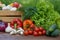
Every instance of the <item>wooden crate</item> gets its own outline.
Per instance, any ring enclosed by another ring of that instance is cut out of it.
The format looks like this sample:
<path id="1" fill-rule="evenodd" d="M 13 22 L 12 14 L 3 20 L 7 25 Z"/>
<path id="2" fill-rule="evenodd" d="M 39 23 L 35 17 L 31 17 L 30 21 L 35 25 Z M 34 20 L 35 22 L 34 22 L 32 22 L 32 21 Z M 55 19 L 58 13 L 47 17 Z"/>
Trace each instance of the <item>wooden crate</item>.
<path id="1" fill-rule="evenodd" d="M 4 10 L 0 10 L 0 20 L 2 20 L 6 22 L 10 22 L 11 21 L 15 18 L 17 18 L 21 19 L 22 13 L 21 11 L 14 11 Z"/>

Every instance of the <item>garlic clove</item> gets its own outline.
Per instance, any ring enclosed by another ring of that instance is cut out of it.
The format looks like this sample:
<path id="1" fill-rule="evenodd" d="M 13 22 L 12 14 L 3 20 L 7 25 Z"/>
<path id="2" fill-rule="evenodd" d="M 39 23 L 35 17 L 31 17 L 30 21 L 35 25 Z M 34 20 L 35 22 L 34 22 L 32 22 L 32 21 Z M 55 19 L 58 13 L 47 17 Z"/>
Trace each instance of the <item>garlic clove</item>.
<path id="1" fill-rule="evenodd" d="M 23 35 L 24 30 L 21 28 L 18 30 L 17 29 L 17 33 L 21 35 Z"/>
<path id="2" fill-rule="evenodd" d="M 19 32 L 22 30 L 17 30 L 18 35 L 19 33 Z"/>
<path id="3" fill-rule="evenodd" d="M 10 33 L 11 35 L 16 34 L 17 34 L 17 32 L 14 28 Z"/>
<path id="4" fill-rule="evenodd" d="M 19 32 L 20 36 L 21 35 L 25 34 L 23 32 Z"/>
<path id="5" fill-rule="evenodd" d="M 24 32 L 24 31 L 20 26 L 19 30 Z"/>
<path id="6" fill-rule="evenodd" d="M 13 32 L 12 30 L 10 33 L 11 35 L 15 33 Z"/>

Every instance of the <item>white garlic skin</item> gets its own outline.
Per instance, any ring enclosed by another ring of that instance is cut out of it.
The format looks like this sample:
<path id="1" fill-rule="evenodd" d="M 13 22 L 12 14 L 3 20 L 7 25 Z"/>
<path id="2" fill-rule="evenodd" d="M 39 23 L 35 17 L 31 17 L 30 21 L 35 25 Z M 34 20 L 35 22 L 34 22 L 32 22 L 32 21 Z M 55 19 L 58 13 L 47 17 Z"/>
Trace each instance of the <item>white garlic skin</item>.
<path id="1" fill-rule="evenodd" d="M 8 23 L 8 25 L 6 29 L 5 28 L 5 32 L 11 32 L 13 30 L 10 26 L 10 23 Z"/>
<path id="2" fill-rule="evenodd" d="M 11 35 L 16 34 L 17 34 L 17 32 L 14 28 L 10 33 Z"/>
<path id="3" fill-rule="evenodd" d="M 13 7 L 9 10 L 12 11 L 16 11 L 18 9 L 15 7 Z"/>
<path id="4" fill-rule="evenodd" d="M 25 32 L 20 32 L 20 35 L 23 35 L 24 33 Z"/>
<path id="5" fill-rule="evenodd" d="M 17 30 L 17 34 L 18 33 L 21 35 L 23 35 L 24 31 L 22 28 L 20 28 Z"/>
<path id="6" fill-rule="evenodd" d="M 5 6 L 1 8 L 3 9 L 1 10 L 7 10 L 7 7 Z"/>

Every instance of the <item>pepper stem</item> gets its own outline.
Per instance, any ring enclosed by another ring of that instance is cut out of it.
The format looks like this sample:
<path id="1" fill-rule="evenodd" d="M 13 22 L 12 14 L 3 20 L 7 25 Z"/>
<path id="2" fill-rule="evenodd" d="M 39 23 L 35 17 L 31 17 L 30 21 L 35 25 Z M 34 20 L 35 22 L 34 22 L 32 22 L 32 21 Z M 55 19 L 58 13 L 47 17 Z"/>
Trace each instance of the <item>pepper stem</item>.
<path id="1" fill-rule="evenodd" d="M 14 27 L 14 29 L 18 30 L 17 29 L 17 24 L 15 22 Z"/>

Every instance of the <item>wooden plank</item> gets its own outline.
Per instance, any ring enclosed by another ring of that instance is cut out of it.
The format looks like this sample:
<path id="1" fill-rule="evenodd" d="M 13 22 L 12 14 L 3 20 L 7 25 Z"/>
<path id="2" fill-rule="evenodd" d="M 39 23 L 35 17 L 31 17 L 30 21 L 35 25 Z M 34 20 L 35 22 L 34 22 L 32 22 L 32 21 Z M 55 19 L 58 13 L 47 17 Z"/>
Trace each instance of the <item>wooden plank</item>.
<path id="1" fill-rule="evenodd" d="M 17 18 L 21 19 L 21 17 L 0 17 L 0 20 L 2 20 L 6 22 L 10 22 L 14 19 Z"/>
<path id="2" fill-rule="evenodd" d="M 36 37 L 32 35 L 27 36 L 21 35 L 15 34 L 17 35 L 10 35 L 9 33 L 1 32 L 0 33 L 0 40 L 60 40 L 60 36 L 56 37 L 52 37 L 44 36 L 38 36 Z"/>
<path id="3" fill-rule="evenodd" d="M 4 10 L 0 10 L 0 16 L 5 16 L 10 15 L 8 16 L 13 15 L 11 16 L 16 15 L 14 16 L 22 15 L 22 12 L 20 11 L 14 11 Z"/>
<path id="4" fill-rule="evenodd" d="M 21 15 L 0 15 L 0 17 L 21 17 Z"/>

